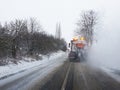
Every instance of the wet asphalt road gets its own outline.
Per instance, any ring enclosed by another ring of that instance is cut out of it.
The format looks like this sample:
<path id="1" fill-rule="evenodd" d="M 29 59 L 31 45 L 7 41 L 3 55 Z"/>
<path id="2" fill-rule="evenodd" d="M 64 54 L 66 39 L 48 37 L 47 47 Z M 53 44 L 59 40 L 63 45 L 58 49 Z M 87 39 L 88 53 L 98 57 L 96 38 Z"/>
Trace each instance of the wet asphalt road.
<path id="1" fill-rule="evenodd" d="M 83 63 L 74 63 L 73 66 L 74 69 L 73 74 L 73 88 L 70 90 L 120 90 L 120 83 L 119 83 L 109 76 L 104 72 L 102 71 L 98 68 L 93 67 L 88 65 L 89 64 Z"/>
<path id="2" fill-rule="evenodd" d="M 84 62 L 80 63 L 71 63 L 69 74 L 67 80 L 66 86 L 65 86 L 64 90 L 120 90 L 120 83 L 116 81 L 108 75 L 103 71 L 98 68 L 91 66 Z M 61 88 L 63 84 L 61 80 L 65 81 L 61 78 L 61 74 L 62 75 L 66 73 L 65 68 L 62 67 L 61 69 L 63 70 L 56 72 L 56 73 L 46 84 L 42 86 L 43 87 L 38 89 L 41 90 L 61 90 Z M 56 85 L 59 85 L 57 88 Z"/>

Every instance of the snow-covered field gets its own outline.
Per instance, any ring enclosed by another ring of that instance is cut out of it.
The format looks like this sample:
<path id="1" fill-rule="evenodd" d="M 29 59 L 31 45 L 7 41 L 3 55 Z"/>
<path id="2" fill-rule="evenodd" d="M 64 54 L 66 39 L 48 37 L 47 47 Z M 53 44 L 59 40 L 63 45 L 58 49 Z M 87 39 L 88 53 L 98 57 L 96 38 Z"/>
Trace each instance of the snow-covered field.
<path id="1" fill-rule="evenodd" d="M 42 56 L 42 60 L 34 61 L 30 60 L 33 58 L 25 58 L 23 59 L 28 59 L 29 61 L 33 61 L 31 62 L 27 62 L 24 60 L 21 61 L 17 64 L 11 64 L 4 66 L 0 66 L 0 79 L 2 79 L 12 75 L 18 73 L 25 71 L 29 69 L 31 69 L 37 66 L 41 66 L 42 67 L 50 63 L 51 62 L 57 61 L 56 60 L 66 54 L 64 53 L 66 52 L 59 51 L 56 53 L 54 53 L 49 56 L 50 57 L 46 56 Z"/>

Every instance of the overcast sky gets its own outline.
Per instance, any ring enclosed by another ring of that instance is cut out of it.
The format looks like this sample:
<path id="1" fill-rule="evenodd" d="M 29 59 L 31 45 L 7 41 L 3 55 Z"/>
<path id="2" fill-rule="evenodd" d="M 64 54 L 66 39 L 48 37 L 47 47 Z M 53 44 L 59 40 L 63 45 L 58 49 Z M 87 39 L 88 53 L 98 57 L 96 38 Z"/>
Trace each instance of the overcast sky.
<path id="1" fill-rule="evenodd" d="M 119 12 L 120 4 L 119 6 L 120 2 L 119 0 L 0 0 L 0 20 L 3 24 L 6 20 L 7 21 L 13 20 L 18 18 L 21 19 L 32 17 L 36 17 L 40 22 L 40 23 L 47 32 L 54 35 L 55 33 L 56 23 L 59 22 L 61 23 L 62 33 L 62 37 L 63 37 L 68 41 L 72 38 L 73 34 L 74 31 L 76 27 L 75 23 L 76 23 L 78 19 L 80 14 L 82 11 L 91 10 L 91 9 L 96 11 L 97 12 L 100 19 L 99 20 L 99 30 L 103 31 L 106 30 L 106 34 L 108 31 L 111 32 L 111 36 L 113 34 L 112 30 L 114 29 L 117 31 L 113 33 L 119 33 L 120 27 L 119 23 L 120 19 L 120 10 Z"/>

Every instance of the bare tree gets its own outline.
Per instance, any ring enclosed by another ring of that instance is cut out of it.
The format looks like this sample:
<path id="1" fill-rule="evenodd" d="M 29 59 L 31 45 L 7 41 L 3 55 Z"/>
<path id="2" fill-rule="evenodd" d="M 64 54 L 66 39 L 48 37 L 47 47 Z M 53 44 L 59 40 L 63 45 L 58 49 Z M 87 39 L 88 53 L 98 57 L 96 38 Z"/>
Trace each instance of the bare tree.
<path id="1" fill-rule="evenodd" d="M 35 33 L 42 32 L 43 31 L 42 27 L 38 22 L 36 19 L 37 18 L 30 18 L 29 22 L 28 27 L 30 33 L 29 42 L 28 40 L 29 46 L 29 52 L 27 53 L 31 53 L 29 54 L 33 55 L 35 43 L 37 34 Z"/>
<path id="2" fill-rule="evenodd" d="M 30 18 L 29 23 L 29 27 L 28 25 L 30 33 L 39 32 L 41 32 L 43 30 L 42 27 L 35 18 Z"/>
<path id="3" fill-rule="evenodd" d="M 34 57 L 39 58 L 39 54 L 43 54 L 48 55 L 52 52 L 54 52 L 61 49 L 61 50 L 65 51 L 66 49 L 66 43 L 64 39 L 60 39 L 61 37 L 61 31 L 60 25 L 58 25 L 59 27 L 59 36 L 58 34 L 59 39 L 54 37 L 54 36 L 48 34 L 44 32 L 40 25 L 36 20 L 31 18 L 31 20 L 30 21 L 26 20 L 19 20 L 17 19 L 14 21 L 4 23 L 6 24 L 0 25 L 0 65 L 3 65 L 8 63 L 10 61 L 7 59 L 5 60 L 4 58 L 10 57 L 15 58 L 11 61 L 17 64 L 18 60 L 21 60 L 17 58 L 23 58 L 20 56 L 27 56 L 25 55 L 32 56 L 36 56 Z"/>
<path id="4" fill-rule="evenodd" d="M 96 12 L 95 12 L 92 10 L 84 12 L 83 12 L 81 16 L 81 18 L 78 22 L 77 25 L 78 27 L 76 31 L 76 34 L 85 36 L 86 40 L 88 44 L 88 45 L 92 45 L 94 33 L 94 28 L 97 23 L 97 16 Z"/>
<path id="5" fill-rule="evenodd" d="M 21 20 L 15 20 L 15 22 L 12 21 L 10 24 L 10 29 L 12 37 L 13 37 L 12 42 L 12 57 L 15 58 L 16 58 L 17 54 L 16 56 L 17 53 L 17 49 L 18 51 L 19 49 L 20 38 L 21 38 L 23 34 L 27 32 L 27 22 L 24 20 L 25 21 Z"/>

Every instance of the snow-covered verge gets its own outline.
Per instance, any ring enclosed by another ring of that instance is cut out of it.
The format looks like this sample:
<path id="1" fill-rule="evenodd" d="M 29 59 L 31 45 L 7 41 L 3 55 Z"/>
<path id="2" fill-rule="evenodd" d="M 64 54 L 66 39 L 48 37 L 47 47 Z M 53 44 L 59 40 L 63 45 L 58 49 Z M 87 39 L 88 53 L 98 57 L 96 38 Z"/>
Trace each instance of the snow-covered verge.
<path id="1" fill-rule="evenodd" d="M 120 69 L 116 69 L 105 67 L 104 66 L 100 68 L 102 69 L 102 70 L 106 72 L 106 73 L 117 81 L 120 82 Z"/>
<path id="2" fill-rule="evenodd" d="M 42 60 L 37 60 L 39 61 L 34 60 L 31 58 L 24 58 L 24 60 L 21 60 L 18 64 L 14 64 L 12 63 L 5 66 L 0 66 L 0 79 L 2 79 L 15 74 L 18 73 L 19 73 L 32 68 L 38 66 L 42 65 L 41 66 L 46 65 L 46 62 L 48 65 L 48 63 L 53 61 L 53 62 L 64 55 L 66 53 L 62 51 L 57 51 L 59 52 L 53 53 L 49 56 L 42 56 Z M 27 62 L 30 61 L 32 62 Z"/>

